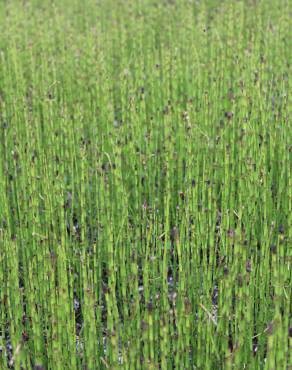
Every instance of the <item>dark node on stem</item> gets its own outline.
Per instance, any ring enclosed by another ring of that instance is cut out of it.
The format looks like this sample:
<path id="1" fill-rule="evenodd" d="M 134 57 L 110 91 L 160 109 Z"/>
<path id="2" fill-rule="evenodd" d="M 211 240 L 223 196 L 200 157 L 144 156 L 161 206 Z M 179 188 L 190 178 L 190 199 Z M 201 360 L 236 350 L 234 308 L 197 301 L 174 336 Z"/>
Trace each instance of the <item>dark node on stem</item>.
<path id="1" fill-rule="evenodd" d="M 167 115 L 169 112 L 169 108 L 170 107 L 166 106 L 162 109 L 164 110 L 162 111 L 164 115 Z"/>
<path id="2" fill-rule="evenodd" d="M 278 229 L 280 234 L 284 234 L 285 230 L 284 229 L 284 225 L 282 224 L 280 224 Z"/>
<path id="3" fill-rule="evenodd" d="M 22 339 L 25 343 L 26 342 L 29 340 L 29 336 L 27 332 L 25 331 L 23 331 L 22 334 Z"/>
<path id="4" fill-rule="evenodd" d="M 235 234 L 235 233 L 234 229 L 230 229 L 232 228 L 228 229 L 227 234 L 229 238 L 234 238 Z"/>
<path id="5" fill-rule="evenodd" d="M 37 370 L 45 370 L 45 367 L 39 364 L 34 365 L 34 368 L 32 369 Z"/>
<path id="6" fill-rule="evenodd" d="M 250 273 L 252 270 L 251 265 L 251 261 L 249 260 L 247 260 L 246 265 L 246 272 Z"/>
<path id="7" fill-rule="evenodd" d="M 228 338 L 228 345 L 230 352 L 233 352 L 233 339 L 231 330 L 230 330 Z"/>
<path id="8" fill-rule="evenodd" d="M 184 192 L 180 191 L 179 194 L 179 195 L 182 201 L 183 200 L 185 199 L 185 195 Z"/>
<path id="9" fill-rule="evenodd" d="M 110 292 L 110 290 L 108 286 L 107 285 L 103 283 L 102 289 L 104 294 L 106 294 Z"/>
<path id="10" fill-rule="evenodd" d="M 145 184 L 145 176 L 142 176 L 141 179 L 141 185 L 144 186 Z"/>
<path id="11" fill-rule="evenodd" d="M 6 229 L 7 227 L 7 223 L 6 219 L 3 218 L 1 224 L 1 228 Z"/>
<path id="12" fill-rule="evenodd" d="M 227 118 L 229 120 L 233 118 L 233 112 L 229 111 L 226 111 L 225 114 L 225 118 Z"/>
<path id="13" fill-rule="evenodd" d="M 218 303 L 218 298 L 219 290 L 217 285 L 215 285 L 213 290 L 212 299 L 212 303 L 213 305 L 217 305 Z"/>
<path id="14" fill-rule="evenodd" d="M 108 163 L 103 163 L 101 166 L 101 167 L 103 171 L 107 171 L 109 166 Z"/>
<path id="15" fill-rule="evenodd" d="M 25 312 L 22 316 L 22 323 L 24 326 L 27 321 L 28 320 L 26 315 Z"/>
<path id="16" fill-rule="evenodd" d="M 73 302 L 74 306 L 74 311 L 76 312 L 80 310 L 80 304 L 79 300 L 75 297 Z"/>
<path id="17" fill-rule="evenodd" d="M 150 313 L 153 309 L 153 304 L 151 301 L 147 304 L 147 308 Z"/>
<path id="18" fill-rule="evenodd" d="M 271 244 L 270 249 L 271 253 L 275 254 L 277 250 L 276 244 Z"/>
<path id="19" fill-rule="evenodd" d="M 253 355 L 255 356 L 258 350 L 258 338 L 256 335 L 253 339 L 253 343 L 252 345 L 253 351 Z"/>
<path id="20" fill-rule="evenodd" d="M 76 325 L 76 335 L 79 335 L 81 331 L 82 327 L 82 324 L 77 322 Z"/>

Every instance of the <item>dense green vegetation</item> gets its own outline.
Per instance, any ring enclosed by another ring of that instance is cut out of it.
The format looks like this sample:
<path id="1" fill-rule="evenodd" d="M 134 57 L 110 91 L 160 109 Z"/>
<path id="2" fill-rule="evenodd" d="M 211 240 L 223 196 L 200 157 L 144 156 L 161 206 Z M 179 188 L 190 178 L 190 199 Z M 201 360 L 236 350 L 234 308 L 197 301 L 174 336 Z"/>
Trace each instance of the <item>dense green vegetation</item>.
<path id="1" fill-rule="evenodd" d="M 292 365 L 291 271 L 292 241 L 292 74 L 292 4 L 290 0 L 201 1 L 187 0 L 36 0 L 3 0 L 0 4 L 0 369 L 168 369 L 290 369 Z"/>

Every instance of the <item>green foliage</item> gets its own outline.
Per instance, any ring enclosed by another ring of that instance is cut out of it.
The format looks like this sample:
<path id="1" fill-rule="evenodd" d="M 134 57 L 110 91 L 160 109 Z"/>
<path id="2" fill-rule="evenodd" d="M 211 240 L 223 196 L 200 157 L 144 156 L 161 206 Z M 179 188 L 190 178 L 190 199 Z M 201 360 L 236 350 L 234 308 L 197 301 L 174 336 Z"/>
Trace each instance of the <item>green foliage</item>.
<path id="1" fill-rule="evenodd" d="M 292 366 L 291 343 L 292 145 L 291 115 L 292 5 L 290 0 L 205 1 L 179 0 L 87 0 L 31 1 L 9 0 L 0 3 L 0 369 L 79 369 L 287 369 Z"/>

